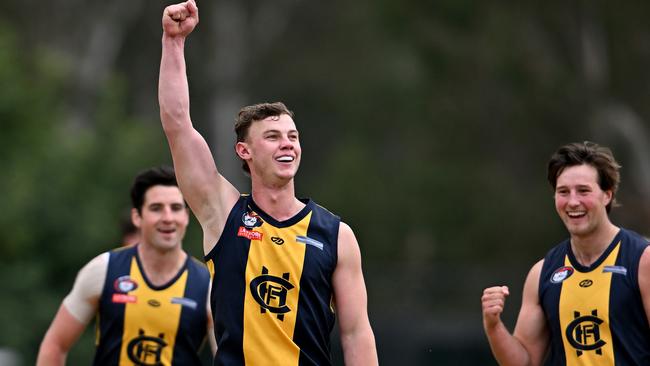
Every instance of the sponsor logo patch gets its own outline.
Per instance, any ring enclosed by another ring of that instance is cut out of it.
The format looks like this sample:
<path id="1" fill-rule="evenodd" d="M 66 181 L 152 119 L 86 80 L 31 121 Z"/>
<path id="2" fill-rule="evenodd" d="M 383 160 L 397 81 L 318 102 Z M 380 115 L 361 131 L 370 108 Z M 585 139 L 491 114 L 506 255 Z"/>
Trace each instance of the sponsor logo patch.
<path id="1" fill-rule="evenodd" d="M 246 238 L 250 240 L 262 240 L 263 234 L 260 232 L 252 230 L 248 230 L 247 228 L 243 227 L 239 227 L 238 231 L 237 236 Z"/>
<path id="2" fill-rule="evenodd" d="M 324 246 L 324 244 L 320 242 L 319 241 L 306 236 L 297 236 L 296 239 L 297 242 L 302 243 L 313 246 L 321 250 L 323 250 Z"/>
<path id="3" fill-rule="evenodd" d="M 151 299 L 147 301 L 148 304 L 153 307 L 160 307 L 161 305 L 162 304 L 158 301 L 154 299 Z"/>
<path id="4" fill-rule="evenodd" d="M 180 304 L 180 305 L 188 307 L 194 310 L 195 309 L 197 308 L 197 303 L 195 300 L 187 298 L 174 297 L 170 300 L 172 304 Z"/>
<path id="5" fill-rule="evenodd" d="M 584 279 L 586 280 L 582 280 L 579 284 L 579 286 L 585 288 L 590 287 L 593 283 L 593 281 L 589 279 Z"/>
<path id="6" fill-rule="evenodd" d="M 252 212 L 245 212 L 242 217 L 242 221 L 245 227 L 249 229 L 250 229 L 261 226 L 263 222 L 261 218 L 256 213 Z"/>
<path id="7" fill-rule="evenodd" d="M 285 240 L 279 237 L 271 237 L 271 241 L 276 244 L 279 245 L 280 245 L 284 244 Z"/>
<path id="8" fill-rule="evenodd" d="M 568 266 L 564 266 L 555 270 L 551 276 L 550 282 L 554 283 L 561 283 L 573 274 L 574 270 L 572 267 Z"/>
<path id="9" fill-rule="evenodd" d="M 623 266 L 605 266 L 603 269 L 603 273 L 612 273 L 624 275 L 624 276 L 627 275 L 627 268 Z"/>
<path id="10" fill-rule="evenodd" d="M 114 289 L 118 292 L 122 293 L 126 293 L 134 290 L 138 288 L 138 284 L 127 275 L 117 278 L 114 282 Z"/>
<path id="11" fill-rule="evenodd" d="M 117 293 L 112 295 L 112 302 L 115 303 L 136 303 L 137 301 L 137 297 L 133 295 L 130 295 Z"/>

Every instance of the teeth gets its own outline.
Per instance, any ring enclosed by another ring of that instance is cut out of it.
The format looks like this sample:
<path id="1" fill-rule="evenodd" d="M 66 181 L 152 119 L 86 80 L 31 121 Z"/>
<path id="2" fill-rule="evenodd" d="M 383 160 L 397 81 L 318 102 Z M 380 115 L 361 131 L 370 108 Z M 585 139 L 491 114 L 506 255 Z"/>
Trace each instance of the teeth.
<path id="1" fill-rule="evenodd" d="M 278 161 L 283 162 L 291 162 L 295 159 L 293 157 L 289 156 L 281 156 L 275 159 Z"/>
<path id="2" fill-rule="evenodd" d="M 567 212 L 568 216 L 573 217 L 579 217 L 584 215 L 586 213 L 582 212 Z"/>

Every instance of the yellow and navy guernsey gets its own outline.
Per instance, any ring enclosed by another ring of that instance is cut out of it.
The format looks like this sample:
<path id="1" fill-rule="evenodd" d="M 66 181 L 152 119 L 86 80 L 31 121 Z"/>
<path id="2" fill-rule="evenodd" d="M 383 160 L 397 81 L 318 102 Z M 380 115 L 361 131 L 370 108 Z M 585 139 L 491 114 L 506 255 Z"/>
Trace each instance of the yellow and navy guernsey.
<path id="1" fill-rule="evenodd" d="M 644 309 L 638 283 L 638 268 L 641 255 L 649 242 L 630 230 L 621 229 L 613 241 L 599 259 L 587 268 L 579 264 L 570 248 L 570 241 L 566 240 L 550 251 L 545 257 L 539 284 L 539 297 L 546 316 L 551 338 L 550 353 L 546 365 L 590 366 L 595 365 L 615 365 L 619 366 L 650 365 L 650 328 Z"/>
<path id="2" fill-rule="evenodd" d="M 161 286 L 155 286 L 150 283 L 142 269 L 136 246 L 111 250 L 106 279 L 100 299 L 98 312 L 97 347 L 94 365 L 155 365 L 159 366 L 178 365 L 201 365 L 197 352 L 204 341 L 207 330 L 207 294 L 210 278 L 206 266 L 188 255 L 187 260 L 177 275 L 166 284 Z"/>
<path id="3" fill-rule="evenodd" d="M 229 214 L 222 236 L 213 249 L 205 258 L 213 278 L 211 300 L 218 350 L 214 365 L 230 366 L 235 365 L 330 365 L 330 335 L 335 321 L 331 301 L 333 296 L 332 277 L 337 261 L 337 247 L 340 218 L 310 200 L 302 200 L 306 205 L 300 212 L 290 219 L 280 222 L 275 220 L 257 207 L 251 196 L 242 195 Z"/>

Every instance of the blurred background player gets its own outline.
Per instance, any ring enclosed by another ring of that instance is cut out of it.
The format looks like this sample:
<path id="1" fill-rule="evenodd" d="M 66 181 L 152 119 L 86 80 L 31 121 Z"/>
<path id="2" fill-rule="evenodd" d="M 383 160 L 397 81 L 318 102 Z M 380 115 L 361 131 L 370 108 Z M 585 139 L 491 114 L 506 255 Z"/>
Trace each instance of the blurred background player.
<path id="1" fill-rule="evenodd" d="M 145 170 L 136 177 L 131 189 L 132 208 L 131 215 L 134 225 L 141 233 L 139 243 L 100 254 L 83 267 L 78 274 L 72 290 L 63 301 L 41 344 L 37 364 L 42 366 L 63 365 L 70 349 L 93 317 L 98 315 L 97 346 L 94 365 L 134 364 L 139 365 L 200 365 L 198 353 L 207 336 L 212 334 L 211 315 L 207 302 L 210 279 L 206 267 L 182 250 L 182 242 L 189 220 L 189 211 L 177 184 L 173 169 L 169 167 L 159 167 Z"/>
<path id="2" fill-rule="evenodd" d="M 620 181 L 619 166 L 609 149 L 590 142 L 568 144 L 559 148 L 549 160 L 547 178 L 554 191 L 555 209 L 571 236 L 549 251 L 546 256 L 532 267 L 525 281 L 521 307 L 513 335 L 508 331 L 501 319 L 509 289 L 505 286 L 496 286 L 485 289 L 482 297 L 483 325 L 493 353 L 500 365 L 540 365 L 545 360 L 548 365 L 650 365 L 650 250 L 646 239 L 631 231 L 617 226 L 610 221 L 609 212 L 616 203 L 615 197 Z"/>
<path id="3" fill-rule="evenodd" d="M 131 209 L 125 212 L 120 221 L 121 238 L 122 246 L 128 246 L 133 245 L 138 243 L 140 239 L 139 237 L 140 233 L 138 228 L 134 225 L 131 216 Z"/>

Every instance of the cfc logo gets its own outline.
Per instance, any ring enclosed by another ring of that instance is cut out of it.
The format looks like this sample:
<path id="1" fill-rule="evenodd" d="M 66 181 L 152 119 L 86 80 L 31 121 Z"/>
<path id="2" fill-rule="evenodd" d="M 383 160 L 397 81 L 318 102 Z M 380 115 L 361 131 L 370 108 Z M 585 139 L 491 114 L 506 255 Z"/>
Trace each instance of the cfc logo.
<path id="1" fill-rule="evenodd" d="M 288 291 L 295 287 L 289 281 L 289 273 L 283 273 L 281 277 L 269 275 L 269 271 L 266 267 L 262 267 L 262 274 L 251 281 L 250 286 L 250 290 L 253 297 L 260 306 L 261 313 L 268 311 L 277 315 L 277 318 L 282 321 L 284 320 L 284 314 L 292 310 L 286 304 Z"/>
<path id="2" fill-rule="evenodd" d="M 139 332 L 139 336 L 130 341 L 127 347 L 128 358 L 137 366 L 162 366 L 161 356 L 163 348 L 168 344 L 163 340 L 164 334 L 159 334 L 158 337 L 144 335 L 144 330 L 140 329 Z"/>
<path id="3" fill-rule="evenodd" d="M 581 316 L 580 312 L 574 311 L 574 320 L 566 327 L 566 336 L 568 341 L 576 350 L 577 356 L 581 356 L 584 351 L 595 351 L 595 354 L 602 355 L 602 351 L 601 348 L 607 343 L 600 338 L 600 326 L 604 321 L 598 317 L 597 310 L 592 310 L 591 315 L 587 315 Z"/>

